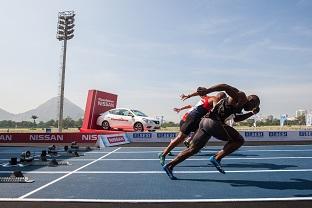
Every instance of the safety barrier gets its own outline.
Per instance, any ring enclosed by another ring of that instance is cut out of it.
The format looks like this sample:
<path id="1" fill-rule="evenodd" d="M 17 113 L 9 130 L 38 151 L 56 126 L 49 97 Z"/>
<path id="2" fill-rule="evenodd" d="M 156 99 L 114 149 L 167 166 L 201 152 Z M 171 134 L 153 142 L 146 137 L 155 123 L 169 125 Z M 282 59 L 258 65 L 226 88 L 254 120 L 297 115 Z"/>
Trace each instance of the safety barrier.
<path id="1" fill-rule="evenodd" d="M 177 136 L 177 132 L 126 132 L 128 133 L 120 132 L 118 133 L 115 131 L 110 132 L 108 131 L 104 133 L 0 133 L 0 144 L 21 143 L 31 144 L 60 143 L 67 143 L 76 142 L 82 144 L 96 144 L 98 140 L 103 140 L 103 144 L 106 146 L 110 146 L 128 143 L 128 142 L 168 142 L 173 139 Z M 300 131 L 240 131 L 240 134 L 244 137 L 246 141 L 312 141 L 312 131 L 306 130 Z M 211 138 L 212 142 L 216 140 L 215 138 Z"/>
<path id="2" fill-rule="evenodd" d="M 241 135 L 245 138 L 246 141 L 312 141 L 312 131 L 304 130 L 300 131 L 239 131 Z M 176 132 L 133 132 L 131 133 L 126 133 L 127 136 L 130 142 L 169 142 L 170 140 L 175 138 L 177 134 Z M 216 141 L 216 139 L 212 137 L 210 141 Z"/>

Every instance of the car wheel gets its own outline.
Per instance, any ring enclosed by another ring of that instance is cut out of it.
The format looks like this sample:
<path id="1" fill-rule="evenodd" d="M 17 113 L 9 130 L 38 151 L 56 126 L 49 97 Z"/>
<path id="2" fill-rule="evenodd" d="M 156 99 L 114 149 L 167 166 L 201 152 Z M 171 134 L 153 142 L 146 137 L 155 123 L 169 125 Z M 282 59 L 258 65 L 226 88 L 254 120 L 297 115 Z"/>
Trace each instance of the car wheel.
<path id="1" fill-rule="evenodd" d="M 102 124 L 102 128 L 105 130 L 109 130 L 110 128 L 109 122 L 107 121 L 103 121 Z"/>
<path id="2" fill-rule="evenodd" d="M 143 132 L 144 130 L 143 124 L 139 122 L 135 123 L 133 128 L 134 130 L 135 131 L 139 131 Z"/>

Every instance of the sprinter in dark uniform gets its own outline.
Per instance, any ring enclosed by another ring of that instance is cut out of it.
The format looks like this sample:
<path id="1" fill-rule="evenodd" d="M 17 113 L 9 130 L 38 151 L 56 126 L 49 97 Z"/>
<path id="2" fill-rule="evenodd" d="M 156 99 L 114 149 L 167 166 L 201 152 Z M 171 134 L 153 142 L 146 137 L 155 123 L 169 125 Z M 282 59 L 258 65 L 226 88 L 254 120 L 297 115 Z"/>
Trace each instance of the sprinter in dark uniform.
<path id="1" fill-rule="evenodd" d="M 213 102 L 217 102 L 225 96 L 225 93 L 221 92 L 214 96 L 207 96 L 205 95 L 201 96 L 201 100 L 197 103 L 189 113 L 186 118 L 184 122 L 182 122 L 180 127 L 180 131 L 175 139 L 173 139 L 167 147 L 160 153 L 158 155 L 161 165 L 163 166 L 165 162 L 165 158 L 170 152 L 170 151 L 185 140 L 191 132 L 195 132 L 198 129 L 201 118 L 211 110 L 213 106 Z M 196 91 L 194 94 L 188 95 L 189 98 L 190 97 L 197 95 L 198 95 Z M 180 97 L 183 99 L 187 96 L 183 95 Z"/>
<path id="2" fill-rule="evenodd" d="M 242 146 L 244 142 L 244 138 L 232 127 L 226 124 L 226 121 L 230 118 L 234 118 L 235 123 L 244 120 L 259 112 L 260 98 L 255 95 L 246 96 L 244 92 L 240 91 L 233 87 L 226 84 L 220 84 L 209 88 L 205 88 L 199 87 L 197 90 L 197 94 L 202 96 L 216 91 L 225 91 L 229 96 L 214 104 L 213 108 L 201 121 L 198 129 L 193 138 L 190 148 L 184 150 L 173 160 L 163 167 L 170 179 L 177 179 L 172 173 L 174 167 L 199 151 L 212 136 L 216 138 L 227 142 L 223 148 L 213 156 L 208 159 L 221 173 L 225 173 L 221 166 L 221 159 L 230 154 Z M 242 115 L 242 110 L 250 111 Z"/>

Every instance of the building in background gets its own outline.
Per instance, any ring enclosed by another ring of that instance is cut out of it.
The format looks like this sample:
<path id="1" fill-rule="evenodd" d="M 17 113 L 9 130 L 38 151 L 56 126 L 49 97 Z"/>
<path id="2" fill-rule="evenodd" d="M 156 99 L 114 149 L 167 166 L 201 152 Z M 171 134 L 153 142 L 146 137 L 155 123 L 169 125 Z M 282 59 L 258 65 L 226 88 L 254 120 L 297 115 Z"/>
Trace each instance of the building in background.
<path id="1" fill-rule="evenodd" d="M 296 118 L 299 118 L 301 116 L 306 116 L 307 114 L 307 110 L 298 109 L 300 110 L 296 110 Z"/>
<path id="2" fill-rule="evenodd" d="M 272 122 L 274 118 L 274 116 L 273 115 L 269 115 L 265 118 L 265 122 L 266 121 Z"/>
<path id="3" fill-rule="evenodd" d="M 306 126 L 312 126 L 312 110 L 310 110 L 306 115 Z"/>
<path id="4" fill-rule="evenodd" d="M 287 114 L 282 114 L 280 117 L 280 126 L 283 127 L 285 123 L 286 120 L 287 122 L 288 116 Z"/>

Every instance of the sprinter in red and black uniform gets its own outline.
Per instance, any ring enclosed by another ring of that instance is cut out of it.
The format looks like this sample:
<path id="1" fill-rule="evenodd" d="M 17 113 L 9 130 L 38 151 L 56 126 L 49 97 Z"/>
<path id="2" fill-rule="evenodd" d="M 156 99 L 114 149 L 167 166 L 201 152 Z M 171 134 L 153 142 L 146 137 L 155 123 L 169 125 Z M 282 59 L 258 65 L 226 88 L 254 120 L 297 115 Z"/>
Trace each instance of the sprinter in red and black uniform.
<path id="1" fill-rule="evenodd" d="M 200 149 L 204 147 L 206 143 L 212 136 L 220 140 L 228 142 L 224 146 L 222 150 L 218 151 L 215 155 L 210 157 L 209 160 L 218 170 L 220 172 L 224 174 L 225 172 L 222 168 L 220 163 L 221 159 L 235 151 L 243 145 L 244 139 L 237 130 L 226 124 L 227 118 L 234 117 L 235 122 L 243 121 L 244 120 L 259 112 L 260 98 L 255 95 L 246 96 L 245 93 L 231 86 L 225 84 L 221 84 L 206 88 L 198 87 L 197 93 L 193 93 L 193 96 L 197 94 L 201 96 L 216 91 L 225 91 L 229 96 L 214 104 L 213 110 L 206 115 L 201 121 L 198 129 L 193 138 L 190 148 L 183 150 L 176 158 L 166 165 L 163 168 L 172 181 L 177 178 L 172 173 L 174 167 L 188 158 L 197 153 Z M 250 111 L 242 115 L 242 110 Z M 185 97 L 186 100 L 189 97 Z"/>
<path id="2" fill-rule="evenodd" d="M 212 108 L 213 106 L 213 102 L 217 102 L 218 101 L 225 96 L 225 93 L 221 92 L 222 93 L 219 93 L 215 96 L 201 96 L 201 100 L 194 106 L 193 110 L 189 112 L 184 123 L 180 126 L 180 131 L 175 139 L 172 140 L 168 146 L 168 147 L 163 150 L 163 152 L 158 154 L 160 161 L 161 165 L 163 166 L 165 162 L 165 158 L 173 148 L 174 148 L 178 145 L 185 140 L 185 139 L 191 132 L 195 132 L 198 128 L 202 117 L 208 113 Z M 187 96 L 183 95 L 181 95 L 181 99 L 183 99 Z M 192 94 L 188 96 L 191 96 L 196 96 Z"/>

